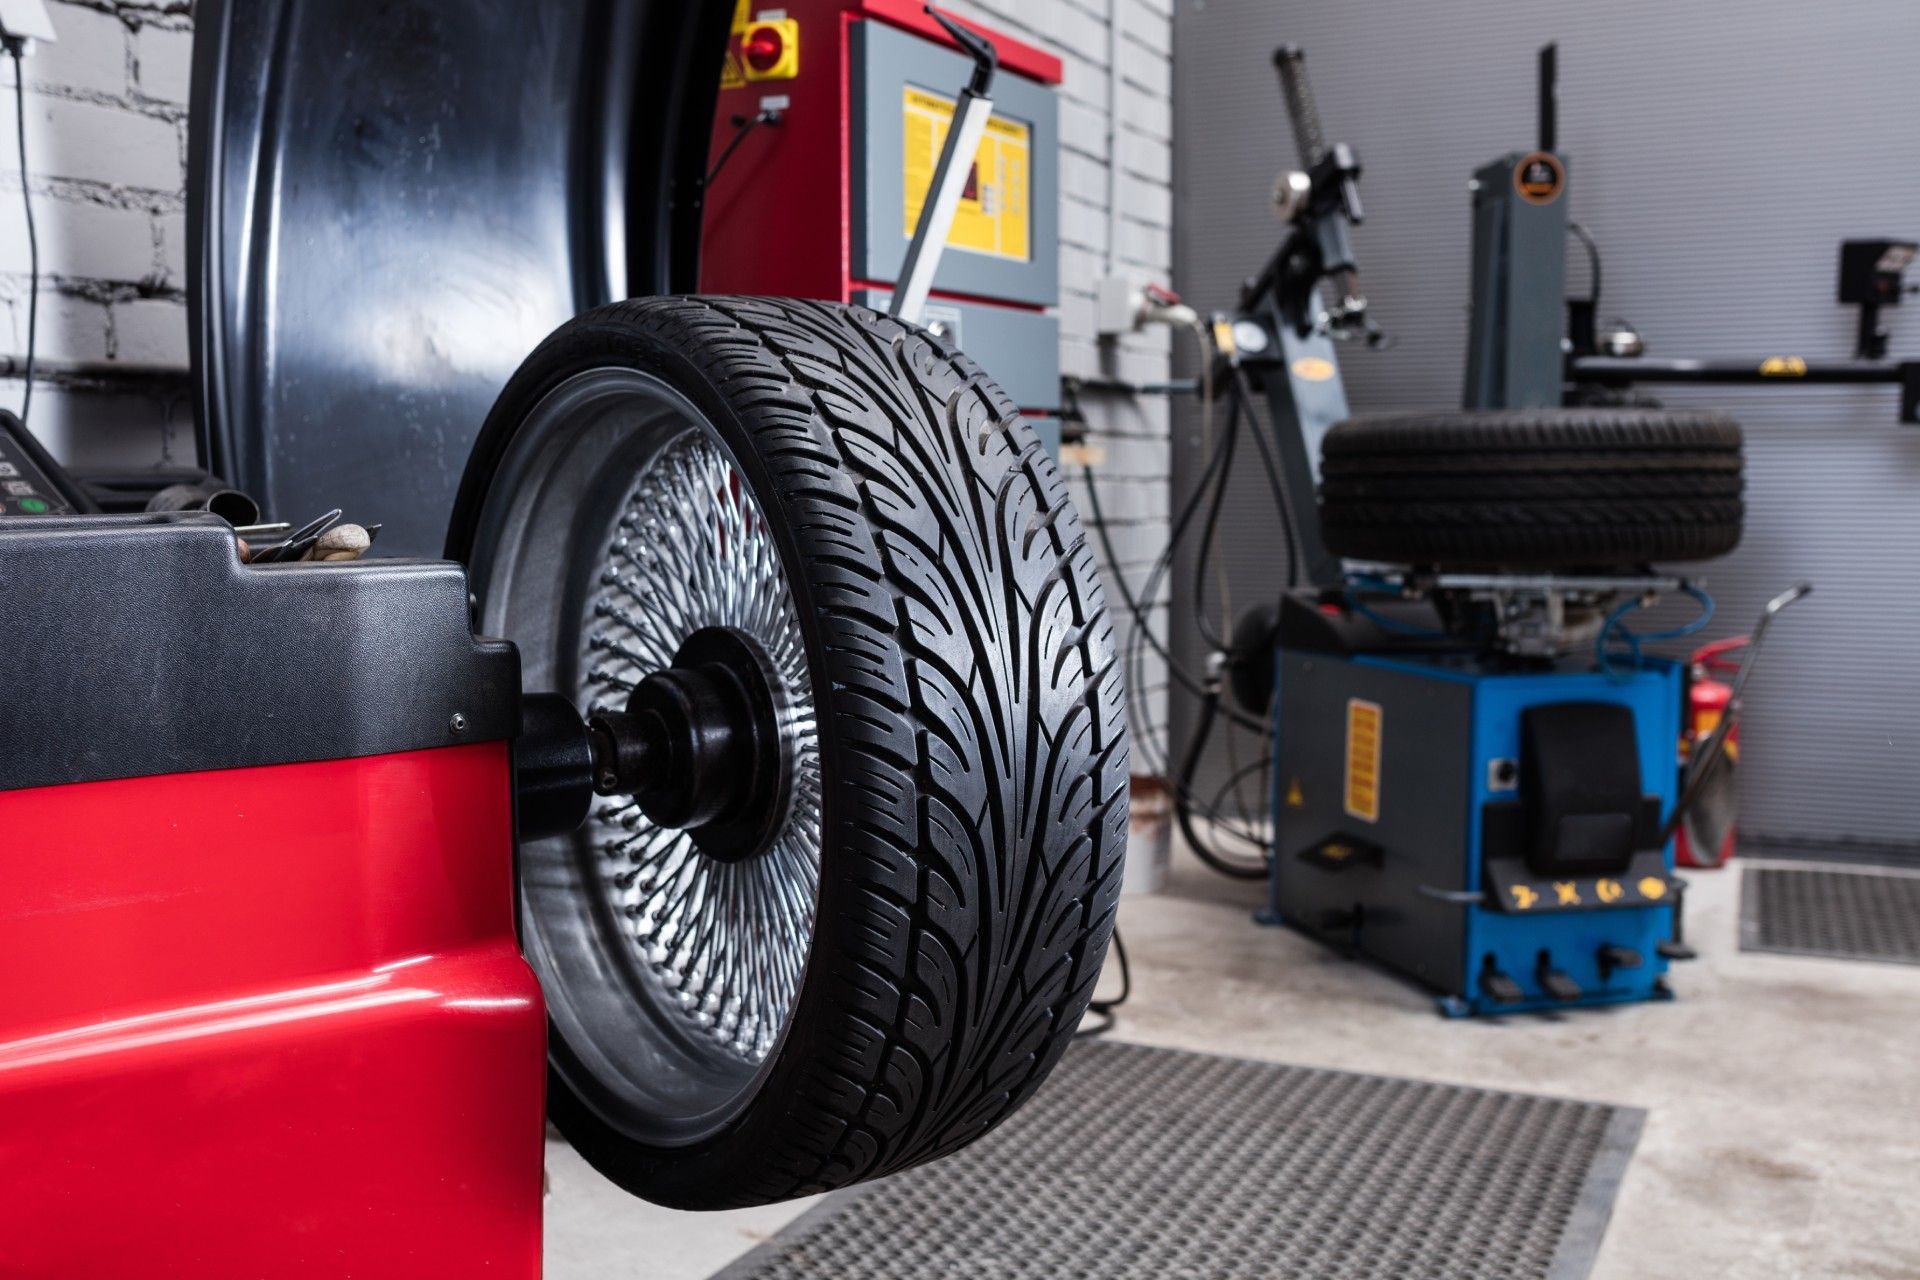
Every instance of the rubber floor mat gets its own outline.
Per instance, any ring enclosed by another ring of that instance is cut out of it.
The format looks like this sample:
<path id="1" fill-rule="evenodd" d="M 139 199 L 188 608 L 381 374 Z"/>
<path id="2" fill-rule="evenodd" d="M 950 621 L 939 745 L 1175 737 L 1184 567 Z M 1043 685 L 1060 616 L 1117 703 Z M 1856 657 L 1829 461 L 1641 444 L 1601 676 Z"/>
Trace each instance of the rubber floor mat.
<path id="1" fill-rule="evenodd" d="M 957 1155 L 833 1196 L 719 1274 L 716 1280 L 1021 1280 L 1031 1277 L 1170 1278 L 1571 1278 L 1587 1275 L 1645 1112 L 1595 1103 L 1255 1062 L 1105 1041 L 1076 1043 L 1039 1095 L 1002 1128 Z"/>
<path id="2" fill-rule="evenodd" d="M 1869 868 L 1822 866 L 1800 868 L 1747 866 L 1742 870 L 1741 949 L 1856 960 L 1920 964 L 1920 874 L 1880 871 Z"/>

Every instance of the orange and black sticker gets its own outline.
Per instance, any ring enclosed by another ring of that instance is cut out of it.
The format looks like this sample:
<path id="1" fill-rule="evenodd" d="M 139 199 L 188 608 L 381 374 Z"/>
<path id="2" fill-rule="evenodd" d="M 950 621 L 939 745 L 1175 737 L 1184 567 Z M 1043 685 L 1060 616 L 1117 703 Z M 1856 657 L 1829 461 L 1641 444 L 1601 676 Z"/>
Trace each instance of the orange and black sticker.
<path id="1" fill-rule="evenodd" d="M 1523 200 L 1536 205 L 1547 205 L 1558 199 L 1565 189 L 1566 173 L 1562 161 L 1551 152 L 1537 151 L 1523 156 L 1515 165 L 1513 176 L 1516 191 Z"/>
<path id="2" fill-rule="evenodd" d="M 1347 704 L 1346 740 L 1347 745 L 1344 794 L 1344 809 L 1347 814 L 1364 822 L 1377 823 L 1380 816 L 1383 727 L 1383 709 L 1378 703 L 1352 697 Z"/>

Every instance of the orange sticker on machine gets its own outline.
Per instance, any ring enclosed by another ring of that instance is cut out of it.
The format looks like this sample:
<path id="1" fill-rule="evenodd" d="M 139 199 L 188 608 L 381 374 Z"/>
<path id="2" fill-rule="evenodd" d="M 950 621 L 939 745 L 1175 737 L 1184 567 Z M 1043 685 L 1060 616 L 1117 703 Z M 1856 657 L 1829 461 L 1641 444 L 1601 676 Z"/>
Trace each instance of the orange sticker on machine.
<path id="1" fill-rule="evenodd" d="M 1566 177 L 1565 167 L 1558 157 L 1551 152 L 1537 151 L 1521 157 L 1513 170 L 1513 179 L 1516 192 L 1525 202 L 1536 205 L 1547 205 L 1558 199 L 1565 187 Z"/>
<path id="2" fill-rule="evenodd" d="M 1345 812 L 1352 817 L 1371 824 L 1379 821 L 1383 724 L 1383 711 L 1379 704 L 1356 698 L 1348 700 L 1346 717 Z"/>

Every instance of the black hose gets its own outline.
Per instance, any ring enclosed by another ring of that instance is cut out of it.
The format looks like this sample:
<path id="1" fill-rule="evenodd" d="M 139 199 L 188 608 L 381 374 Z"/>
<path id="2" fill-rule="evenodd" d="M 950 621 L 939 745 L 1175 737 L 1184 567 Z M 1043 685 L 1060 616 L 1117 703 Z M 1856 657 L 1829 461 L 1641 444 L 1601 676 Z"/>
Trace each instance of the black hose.
<path id="1" fill-rule="evenodd" d="M 8 39 L 6 47 L 14 63 L 16 81 L 16 118 L 18 153 L 29 254 L 30 289 L 22 400 L 19 417 L 23 426 L 27 424 L 30 415 L 36 372 L 37 321 L 40 277 L 39 249 L 29 179 L 23 59 L 24 40 Z"/>
<path id="2" fill-rule="evenodd" d="M 1241 400 L 1236 396 L 1230 399 L 1227 417 L 1218 449 L 1223 462 L 1213 483 L 1213 494 L 1201 535 L 1195 569 L 1193 610 L 1197 629 L 1210 647 L 1217 651 L 1229 649 L 1229 642 L 1215 631 L 1206 609 L 1208 569 L 1229 482 L 1241 416 Z"/>
<path id="3" fill-rule="evenodd" d="M 778 126 L 782 117 L 778 110 L 763 110 L 750 118 L 739 116 L 733 118 L 734 133 L 706 175 L 703 186 L 710 188 L 733 156 L 736 150 L 755 129 L 763 125 Z"/>
<path id="4" fill-rule="evenodd" d="M 1212 850 L 1198 835 L 1191 822 L 1190 806 L 1184 798 L 1211 730 L 1219 704 L 1220 692 L 1217 685 L 1208 689 L 1202 698 L 1200 718 L 1189 741 L 1189 746 L 1173 788 L 1175 814 L 1183 836 L 1197 857 L 1211 869 L 1229 878 L 1245 880 L 1264 880 L 1268 874 L 1265 859 L 1258 868 L 1236 863 Z"/>
<path id="5" fill-rule="evenodd" d="M 1602 272 L 1600 251 L 1596 241 L 1590 232 L 1583 224 L 1576 222 L 1568 222 L 1568 229 L 1586 248 L 1590 269 L 1590 288 L 1588 301 L 1596 312 L 1601 298 Z"/>
<path id="6" fill-rule="evenodd" d="M 1233 370 L 1233 392 L 1235 403 L 1243 406 L 1254 436 L 1280 517 L 1281 529 L 1287 548 L 1287 584 L 1290 588 L 1299 585 L 1301 567 L 1296 534 L 1295 514 L 1283 480 L 1273 445 L 1261 428 L 1253 408 L 1252 391 L 1243 369 L 1236 366 Z"/>
<path id="7" fill-rule="evenodd" d="M 1188 499 L 1170 526 L 1167 544 L 1150 569 L 1142 590 L 1137 595 L 1122 573 L 1101 504 L 1098 481 L 1091 465 L 1085 468 L 1089 502 L 1095 530 L 1115 584 L 1135 625 L 1123 658 L 1130 712 L 1140 681 L 1139 657 L 1149 646 L 1167 662 L 1170 677 L 1201 700 L 1201 714 L 1177 768 L 1142 717 L 1136 733 L 1143 758 L 1151 768 L 1157 751 L 1159 772 L 1168 774 L 1177 822 L 1184 838 L 1205 866 L 1231 879 L 1258 880 L 1265 878 L 1265 856 L 1257 868 L 1223 854 L 1202 838 L 1193 821 L 1196 813 L 1211 819 L 1222 833 L 1271 855 L 1271 841 L 1220 818 L 1219 803 L 1203 807 L 1193 795 L 1192 782 L 1216 721 L 1223 711 L 1230 724 L 1269 736 L 1270 723 L 1229 706 L 1222 708 L 1218 679 L 1198 680 L 1176 662 L 1165 644 L 1153 632 L 1147 607 L 1202 503 L 1208 507 L 1197 571 L 1205 578 L 1240 427 L 1250 424 L 1258 436 L 1259 424 L 1243 374 L 1237 369 L 1227 422 Z M 1257 438 L 1265 471 L 1283 519 L 1288 549 L 1289 583 L 1297 581 L 1299 568 L 1290 510 L 1269 441 Z M 1196 594 L 1196 617 L 1202 631 L 1216 652 L 1227 648 L 1206 622 L 1203 589 Z M 1240 769 L 1229 782 L 1236 783 L 1250 771 Z"/>
<path id="8" fill-rule="evenodd" d="M 1149 768 L 1162 776 L 1170 773 L 1171 762 L 1163 750 L 1157 763 L 1152 757 L 1153 744 L 1149 725 L 1136 715 L 1135 699 L 1139 683 L 1134 674 L 1143 638 L 1168 659 L 1169 672 L 1185 687 L 1204 698 L 1208 686 L 1195 680 L 1170 659 L 1164 646 L 1153 636 L 1146 610 L 1117 568 L 1117 559 L 1099 502 L 1098 487 L 1091 468 L 1087 468 L 1090 500 L 1095 531 L 1111 569 L 1113 578 L 1134 621 L 1127 653 L 1123 655 L 1128 712 L 1138 720 L 1139 746 Z M 1253 834 L 1228 827 L 1226 833 L 1263 849 L 1266 843 Z M 1265 735 L 1268 731 L 1267 724 L 1239 714 L 1234 723 L 1245 723 Z M 1156 560 L 1152 577 L 1163 569 L 1175 543 L 1170 539 L 1168 548 Z M 1176 806 L 1184 802 L 1191 808 L 1191 797 L 1180 793 L 1181 781 L 1169 778 L 1176 792 Z M 1191 507 L 1180 522 L 1183 528 L 1191 512 Z M 1219 822 L 1217 813 L 1209 810 L 1207 815 Z"/>
<path id="9" fill-rule="evenodd" d="M 1207 808 L 1209 812 L 1216 813 L 1224 806 L 1229 791 L 1236 792 L 1234 798 L 1241 814 L 1245 814 L 1244 796 L 1237 794 L 1241 781 L 1257 772 L 1269 769 L 1273 763 L 1270 755 L 1236 770 L 1225 780 L 1209 802 Z"/>
<path id="10" fill-rule="evenodd" d="M 1205 723 L 1197 734 L 1182 769 L 1176 773 L 1170 748 L 1155 742 L 1149 722 L 1138 723 L 1138 741 L 1151 767 L 1153 752 L 1158 751 L 1160 758 L 1155 771 L 1170 779 L 1177 814 L 1189 815 L 1198 808 L 1190 787 L 1195 759 L 1207 740 L 1218 707 L 1217 682 L 1211 681 L 1194 691 L 1206 702 L 1211 692 L 1212 701 Z M 1173 526 L 1167 546 L 1156 560 L 1141 598 L 1151 599 L 1159 580 L 1171 565 L 1173 555 L 1185 534 L 1204 490 L 1198 490 Z M 1217 813 L 1207 811 L 1207 815 L 1223 832 L 1265 852 L 1269 842 L 1258 834 L 1239 829 L 1221 819 Z M 1137 635 L 1127 658 L 1129 710 L 1133 710 L 1132 698 L 1138 687 L 1138 660 L 1140 652 Z M 1230 706 L 1226 710 L 1231 722 L 1245 724 L 1265 736 L 1271 731 L 1267 722 L 1235 712 Z M 1203 861 L 1209 856 L 1222 861 L 1220 856 L 1203 847 Z M 1182 827 L 1191 840 L 1198 840 L 1189 824 Z M 1223 453 L 1216 447 L 1214 463 L 1219 461 Z"/>
<path id="11" fill-rule="evenodd" d="M 1127 1001 L 1131 993 L 1130 962 L 1119 930 L 1116 926 L 1111 936 L 1111 951 L 1118 962 L 1122 985 L 1120 993 L 1111 999 L 1090 1001 L 1086 1013 L 1098 1020 L 1090 1026 L 1083 1026 L 1075 1032 L 1074 1039 L 1100 1036 L 1113 1029 L 1117 1021 L 1115 1010 Z"/>
<path id="12" fill-rule="evenodd" d="M 1095 532 L 1107 561 L 1112 578 L 1139 633 L 1168 666 L 1169 674 L 1189 693 L 1204 695 L 1205 683 L 1178 663 L 1167 647 L 1151 630 L 1144 600 L 1132 591 L 1123 574 L 1105 520 L 1093 466 L 1083 466 Z M 1229 717 L 1249 730 L 1265 733 L 1264 722 L 1229 708 Z M 1177 535 L 1170 535 L 1169 546 L 1177 540 Z"/>

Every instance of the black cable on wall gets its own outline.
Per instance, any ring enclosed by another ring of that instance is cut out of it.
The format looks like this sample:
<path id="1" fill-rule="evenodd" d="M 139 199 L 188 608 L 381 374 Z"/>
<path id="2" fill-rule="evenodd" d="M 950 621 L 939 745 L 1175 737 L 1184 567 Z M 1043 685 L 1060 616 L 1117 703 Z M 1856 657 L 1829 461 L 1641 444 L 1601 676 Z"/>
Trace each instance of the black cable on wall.
<path id="1" fill-rule="evenodd" d="M 40 270 L 37 232 L 30 190 L 24 81 L 24 40 L 9 36 L 4 42 L 5 51 L 12 56 L 15 73 L 16 125 L 19 170 L 28 241 L 30 282 L 27 338 L 24 369 L 24 387 L 19 417 L 24 425 L 29 418 L 36 373 L 37 321 Z"/>

